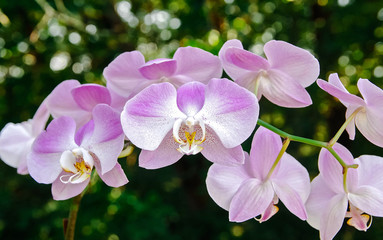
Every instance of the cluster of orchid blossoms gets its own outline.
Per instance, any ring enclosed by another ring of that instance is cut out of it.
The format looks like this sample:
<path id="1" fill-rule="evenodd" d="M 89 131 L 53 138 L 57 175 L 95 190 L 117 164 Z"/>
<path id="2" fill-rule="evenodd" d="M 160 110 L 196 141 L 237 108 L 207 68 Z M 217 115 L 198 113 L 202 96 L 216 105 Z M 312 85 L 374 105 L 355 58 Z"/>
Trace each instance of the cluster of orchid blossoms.
<path id="1" fill-rule="evenodd" d="M 195 47 L 179 47 L 172 59 L 157 59 L 146 62 L 143 55 L 138 51 L 126 52 L 120 55 L 107 66 L 103 72 L 107 87 L 95 84 L 81 84 L 75 80 L 67 80 L 58 85 L 43 102 L 32 119 L 18 124 L 8 123 L 0 133 L 0 157 L 7 164 L 16 168 L 19 174 L 28 174 L 39 183 L 52 184 L 52 195 L 55 200 L 64 200 L 81 194 L 89 183 L 91 175 L 96 173 L 108 186 L 119 187 L 129 182 L 117 160 L 126 154 L 131 144 L 141 149 L 138 161 L 141 168 L 156 169 L 171 165 L 186 155 L 200 154 L 213 163 L 208 172 L 206 181 L 208 193 L 218 205 L 228 211 L 230 221 L 241 222 L 254 218 L 260 222 L 266 221 L 277 213 L 279 199 L 290 212 L 320 231 L 321 240 L 332 239 L 341 228 L 346 217 L 348 224 L 359 230 L 367 230 L 371 223 L 371 216 L 383 217 L 383 157 L 364 155 L 355 159 L 348 150 L 336 141 L 345 129 L 352 140 L 355 135 L 355 126 L 373 144 L 383 147 L 383 90 L 364 79 L 358 80 L 358 87 L 363 99 L 348 92 L 336 74 L 331 74 L 328 81 L 318 80 L 319 64 L 313 55 L 307 51 L 282 41 L 270 41 L 264 45 L 265 58 L 245 50 L 239 40 L 228 40 L 217 56 Z M 305 88 L 316 82 L 325 91 L 337 98 L 347 109 L 345 123 L 331 141 L 325 143 L 289 135 L 258 119 L 259 113 L 258 100 L 263 96 L 276 105 L 291 108 L 306 107 L 313 102 Z M 291 140 L 322 147 L 319 156 L 319 175 L 310 182 L 308 171 L 292 156 L 285 152 Z M 244 152 L 241 145 L 255 130 L 258 121 L 259 126 L 254 135 L 250 153 Z M 232 80 L 222 78 L 223 69 Z"/>

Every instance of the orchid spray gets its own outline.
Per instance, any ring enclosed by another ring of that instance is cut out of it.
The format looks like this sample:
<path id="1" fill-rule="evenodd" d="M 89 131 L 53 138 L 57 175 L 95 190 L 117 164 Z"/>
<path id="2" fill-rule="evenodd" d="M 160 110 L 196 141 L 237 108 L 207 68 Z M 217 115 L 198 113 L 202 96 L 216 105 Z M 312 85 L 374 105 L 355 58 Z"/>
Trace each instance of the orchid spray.
<path id="1" fill-rule="evenodd" d="M 107 186 L 118 187 L 127 184 L 128 180 L 117 158 L 129 155 L 134 146 L 141 149 L 138 159 L 140 168 L 155 169 L 171 166 L 184 156 L 200 154 L 213 163 L 207 173 L 206 184 L 208 193 L 217 205 L 228 211 L 228 221 L 241 222 L 255 218 L 259 222 L 267 221 L 278 212 L 280 202 L 293 214 L 319 231 L 321 240 L 332 239 L 343 225 L 343 219 L 348 218 L 347 224 L 365 232 L 371 224 L 372 216 L 383 217 L 383 164 L 382 157 L 364 154 L 357 159 L 337 141 L 346 129 L 352 141 L 355 136 L 355 126 L 371 143 L 383 147 L 383 90 L 366 79 L 359 79 L 358 87 L 363 99 L 348 92 L 336 74 L 330 74 L 329 81 L 319 80 L 319 61 L 308 51 L 283 41 L 269 41 L 264 46 L 265 58 L 244 49 L 240 40 L 233 39 L 224 43 L 217 56 L 196 47 L 179 47 L 172 58 L 162 58 L 145 61 L 143 54 L 137 51 L 125 52 L 115 58 L 103 71 L 107 86 L 95 84 L 81 84 L 76 80 L 66 80 L 59 84 L 43 102 L 32 119 L 18 124 L 8 123 L 0 133 L 0 157 L 7 164 L 16 168 L 19 174 L 28 174 L 39 183 L 51 185 L 53 200 L 75 199 L 68 223 L 64 229 L 67 240 L 74 238 L 74 229 L 79 202 L 94 176 L 98 176 Z M 259 118 L 260 107 L 258 102 L 263 96 L 276 105 L 291 108 L 308 107 L 312 102 L 307 87 L 316 81 L 320 88 L 337 98 L 346 108 L 346 120 L 334 137 L 327 142 L 319 141 L 290 134 L 269 124 Z M 321 148 L 318 163 L 319 174 L 310 182 L 309 173 L 299 160 L 287 153 L 290 141 Z M 252 138 L 250 153 L 243 150 L 242 143 Z M 223 69 L 232 80 L 222 77 Z"/>

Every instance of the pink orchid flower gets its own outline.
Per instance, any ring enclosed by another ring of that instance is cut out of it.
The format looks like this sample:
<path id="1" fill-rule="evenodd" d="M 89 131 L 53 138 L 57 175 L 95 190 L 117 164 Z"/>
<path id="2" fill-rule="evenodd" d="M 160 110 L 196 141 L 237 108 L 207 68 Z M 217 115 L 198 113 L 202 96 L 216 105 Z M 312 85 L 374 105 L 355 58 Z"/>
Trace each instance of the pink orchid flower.
<path id="1" fill-rule="evenodd" d="M 242 222 L 261 215 L 258 221 L 262 222 L 267 220 L 275 214 L 278 210 L 277 204 L 279 198 L 284 204 L 288 210 L 303 220 L 307 218 L 304 204 L 310 192 L 310 181 L 308 172 L 297 160 L 285 152 L 274 170 L 270 172 L 279 153 L 282 148 L 282 143 L 281 139 L 278 135 L 263 127 L 259 127 L 254 136 L 250 153 L 246 158 L 244 165 L 236 166 L 226 166 L 218 164 L 213 164 L 209 169 L 206 181 L 208 191 L 213 200 L 221 207 L 229 212 L 229 221 Z"/>
<path id="2" fill-rule="evenodd" d="M 342 84 L 337 74 L 335 73 L 329 76 L 329 80 L 328 82 L 318 79 L 317 82 L 318 86 L 333 96 L 339 99 L 342 104 L 347 108 L 346 113 L 346 120 L 356 112 L 350 123 L 348 124 L 346 129 L 349 135 L 349 138 L 353 140 L 355 136 L 355 125 L 366 139 L 367 139 L 372 143 L 383 148 L 383 90 L 376 86 L 366 79 L 359 79 L 357 84 L 360 92 L 363 97 L 363 99 L 355 95 L 349 93 Z"/>
<path id="3" fill-rule="evenodd" d="M 239 40 L 229 40 L 221 48 L 219 55 L 225 71 L 234 81 L 257 95 L 259 100 L 263 94 L 269 101 L 280 106 L 292 108 L 304 107 L 309 105 L 313 102 L 305 88 L 312 84 L 317 78 L 319 74 L 319 63 L 312 54 L 305 50 L 283 41 L 277 41 L 273 40 L 266 43 L 264 47 L 264 51 L 267 59 L 261 57 L 251 52 L 244 50 L 242 44 Z"/>
<path id="4" fill-rule="evenodd" d="M 202 153 L 208 160 L 225 164 L 241 164 L 245 160 L 240 144 L 248 138 L 254 129 L 258 118 L 259 108 L 257 100 L 253 94 L 228 79 L 211 79 L 208 85 L 197 82 L 186 83 L 177 90 L 171 83 L 162 83 L 149 86 L 127 102 L 121 116 L 121 121 L 124 132 L 133 144 L 142 149 L 139 159 L 139 165 L 144 168 L 153 169 L 167 166 L 176 162 L 184 155 Z"/>
<path id="5" fill-rule="evenodd" d="M 66 80 L 59 84 L 51 93 L 47 98 L 46 103 L 49 110 L 54 118 L 58 118 L 64 116 L 69 116 L 75 120 L 78 128 L 82 126 L 92 118 L 92 111 L 95 106 L 99 104 L 106 104 L 112 106 L 116 110 L 122 111 L 122 107 L 125 102 L 117 102 L 120 100 L 116 96 L 116 94 L 113 95 L 106 87 L 96 84 L 85 84 L 81 85 L 77 80 Z"/>
<path id="6" fill-rule="evenodd" d="M 346 222 L 359 230 L 366 231 L 369 227 L 372 220 L 371 216 L 383 217 L 383 179 L 382 175 L 383 167 L 383 158 L 370 155 L 363 155 L 358 158 L 354 159 L 351 153 L 344 147 L 337 143 L 332 147 L 347 164 L 358 164 L 358 169 L 348 168 L 346 179 L 344 182 L 343 169 L 337 161 L 326 149 L 322 149 L 319 156 L 319 167 L 320 173 L 312 182 L 311 187 L 312 191 L 306 203 L 309 224 L 320 231 L 320 239 L 327 240 L 333 239 L 342 226 L 345 217 L 350 219 Z"/>
<path id="7" fill-rule="evenodd" d="M 83 191 L 89 182 L 92 171 L 94 167 L 103 181 L 108 185 L 114 187 L 118 187 L 127 183 L 128 181 L 117 159 L 123 148 L 124 140 L 124 135 L 122 131 L 119 118 L 119 114 L 104 104 L 100 104 L 93 108 L 93 119 L 76 132 L 77 127 L 75 121 L 71 118 L 66 116 L 55 119 L 48 125 L 47 130 L 40 134 L 36 139 L 32 147 L 32 151 L 28 157 L 28 167 L 30 174 L 37 182 L 47 184 L 52 183 L 52 195 L 55 200 L 62 200 L 70 198 L 79 194 Z"/>
<path id="8" fill-rule="evenodd" d="M 27 163 L 27 156 L 31 150 L 32 144 L 36 137 L 44 130 L 48 120 L 50 114 L 49 113 L 45 101 L 40 105 L 33 118 L 28 120 L 21 123 L 13 124 L 15 123 L 9 123 L 5 125 L 0 134 L 0 158 L 7 164 L 12 167 L 17 168 L 17 172 L 20 174 L 28 174 Z"/>
<path id="9" fill-rule="evenodd" d="M 153 60 L 146 62 L 144 56 L 138 51 L 126 52 L 120 55 L 105 68 L 103 73 L 107 83 L 107 87 L 123 97 L 130 98 L 151 84 L 163 82 L 169 82 L 178 88 L 185 83 L 193 81 L 198 81 L 206 84 L 211 78 L 220 78 L 222 74 L 222 67 L 218 57 L 201 49 L 192 47 L 179 47 L 175 53 L 172 60 L 163 58 Z"/>

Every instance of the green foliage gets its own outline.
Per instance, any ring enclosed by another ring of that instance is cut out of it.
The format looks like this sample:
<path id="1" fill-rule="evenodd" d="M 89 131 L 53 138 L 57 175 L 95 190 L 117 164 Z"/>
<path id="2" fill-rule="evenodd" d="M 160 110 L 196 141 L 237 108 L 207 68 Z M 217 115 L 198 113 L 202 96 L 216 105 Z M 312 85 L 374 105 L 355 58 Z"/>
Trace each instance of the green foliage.
<path id="1" fill-rule="evenodd" d="M 321 65 L 321 78 L 326 79 L 331 72 L 338 72 L 349 91 L 356 93 L 355 83 L 360 77 L 368 79 L 383 88 L 383 2 L 379 0 L 362 1 L 350 0 L 320 0 L 316 1 L 290 0 L 254 0 L 250 1 L 234 0 L 170 0 L 132 1 L 40 0 L 0 1 L 0 127 L 9 122 L 20 122 L 29 119 L 42 101 L 59 82 L 68 79 L 77 79 L 84 83 L 90 82 L 103 83 L 102 71 L 119 53 L 136 49 L 142 52 L 148 60 L 159 57 L 170 57 L 179 46 L 196 46 L 216 54 L 227 39 L 239 38 L 246 49 L 261 54 L 263 44 L 272 39 L 284 40 L 310 50 L 318 57 Z M 120 161 L 130 181 L 126 186 L 116 189 L 109 188 L 100 181 L 92 187 L 82 200 L 76 230 L 77 239 L 304 239 L 313 239 L 319 236 L 318 232 L 291 214 L 280 204 L 281 212 L 267 222 L 260 224 L 253 220 L 238 224 L 229 222 L 227 212 L 216 205 L 208 196 L 204 182 L 209 164 L 201 155 L 185 157 L 175 165 L 154 171 L 139 168 L 134 157 Z M 0 239 L 59 239 L 63 237 L 62 222 L 68 213 L 70 201 L 53 201 L 50 192 L 50 186 L 37 184 L 30 176 L 17 175 L 16 170 L 0 162 Z M 326 94 L 314 84 L 308 89 L 313 99 L 313 105 L 304 109 L 286 109 L 274 106 L 264 99 L 260 101 L 262 119 L 292 134 L 327 141 L 333 136 L 344 120 L 345 109 L 334 99 Z M 293 142 L 287 151 L 301 161 L 309 170 L 313 177 L 317 174 L 316 160 L 319 150 Z M 344 226 L 336 239 L 380 239 L 383 234 L 383 220 L 375 219 L 368 233 L 361 233 L 350 227 Z M 344 133 L 339 142 L 350 148 L 355 157 L 365 153 L 383 156 L 383 150 L 370 144 L 358 133 L 354 142 L 349 141 Z M 250 141 L 243 144 L 248 151 Z"/>

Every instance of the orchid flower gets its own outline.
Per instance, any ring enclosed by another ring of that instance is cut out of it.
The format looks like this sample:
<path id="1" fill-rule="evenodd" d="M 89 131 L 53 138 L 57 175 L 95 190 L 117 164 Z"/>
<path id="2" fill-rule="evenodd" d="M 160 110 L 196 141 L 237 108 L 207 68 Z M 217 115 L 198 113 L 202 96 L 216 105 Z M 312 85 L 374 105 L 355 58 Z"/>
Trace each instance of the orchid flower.
<path id="1" fill-rule="evenodd" d="M 320 238 L 323 240 L 329 240 L 333 238 L 343 225 L 344 218 L 349 218 L 347 224 L 354 227 L 359 230 L 366 231 L 369 227 L 372 220 L 371 216 L 383 217 L 383 179 L 382 175 L 383 167 L 383 158 L 370 155 L 363 155 L 358 158 L 354 159 L 350 152 L 340 144 L 336 143 L 333 148 L 344 161 L 348 164 L 358 164 L 358 169 L 348 168 L 344 176 L 342 167 L 332 155 L 326 149 L 322 149 L 319 156 L 319 167 L 320 173 L 312 182 L 311 193 L 307 201 L 306 205 L 308 216 L 307 220 L 310 225 L 320 231 Z"/>
<path id="2" fill-rule="evenodd" d="M 162 83 L 149 86 L 127 102 L 121 115 L 121 121 L 124 132 L 133 144 L 142 149 L 139 159 L 139 166 L 150 169 L 159 168 L 173 164 L 184 155 L 196 154 L 200 152 L 210 161 L 225 164 L 242 164 L 244 160 L 244 155 L 240 144 L 248 138 L 254 129 L 258 118 L 259 108 L 257 100 L 253 94 L 228 79 L 211 79 L 208 85 L 197 82 L 186 83 L 177 90 L 171 83 Z"/>
<path id="3" fill-rule="evenodd" d="M 333 96 L 339 99 L 342 104 L 347 108 L 346 113 L 346 119 L 351 120 L 346 129 L 349 135 L 349 138 L 353 140 L 355 136 L 355 125 L 366 139 L 367 139 L 372 143 L 383 148 L 383 125 L 381 124 L 383 121 L 383 90 L 376 86 L 366 79 L 359 79 L 357 84 L 360 92 L 364 99 L 349 93 L 342 84 L 337 74 L 334 73 L 329 76 L 329 80 L 328 82 L 318 79 L 317 83 L 319 87 Z"/>
<path id="4" fill-rule="evenodd" d="M 307 216 L 304 204 L 310 192 L 310 181 L 308 172 L 297 160 L 287 153 L 284 152 L 276 166 L 275 162 L 282 148 L 282 141 L 278 135 L 263 127 L 259 127 L 254 136 L 249 157 L 247 153 L 244 165 L 236 166 L 226 166 L 218 164 L 213 164 L 210 168 L 208 172 L 206 181 L 208 193 L 217 204 L 229 212 L 229 221 L 242 222 L 261 215 L 257 220 L 263 223 L 279 211 L 277 205 L 279 199 L 283 202 L 287 209 L 301 219 L 305 220 Z"/>
<path id="5" fill-rule="evenodd" d="M 114 187 L 118 187 L 127 183 L 128 181 L 117 159 L 123 147 L 124 135 L 122 131 L 119 118 L 119 114 L 104 104 L 100 104 L 93 108 L 93 119 L 76 131 L 77 128 L 75 120 L 66 116 L 54 119 L 48 126 L 46 130 L 37 137 L 32 147 L 32 151 L 28 157 L 28 167 L 30 174 L 37 182 L 47 184 L 52 183 L 52 195 L 55 200 L 62 200 L 70 198 L 79 194 L 83 191 L 89 182 L 93 168 L 95 168 L 102 180 L 108 185 Z"/>
<path id="6" fill-rule="evenodd" d="M 118 94 L 124 97 L 130 98 L 151 84 L 163 82 L 169 82 L 176 86 L 177 88 L 185 83 L 193 81 L 199 81 L 206 84 L 211 78 L 220 78 L 222 74 L 222 67 L 218 57 L 201 49 L 192 47 L 179 47 L 175 53 L 172 59 L 161 58 L 145 62 L 144 56 L 138 51 L 126 52 L 120 55 L 105 68 L 103 73 L 107 83 L 107 87 Z"/>
<path id="7" fill-rule="evenodd" d="M 13 124 L 15 123 L 9 123 L 5 125 L 0 134 L 0 158 L 7 164 L 12 167 L 17 168 L 17 172 L 20 174 L 28 174 L 27 163 L 27 156 L 31 150 L 32 144 L 36 137 L 43 131 L 45 127 L 49 117 L 49 113 L 47 109 L 45 101 L 40 105 L 33 118 L 28 120 L 21 123 Z"/>
<path id="8" fill-rule="evenodd" d="M 69 116 L 75 120 L 78 128 L 82 126 L 92 118 L 92 109 L 98 104 L 106 104 L 111 106 L 118 110 L 122 111 L 122 107 L 118 107 L 118 103 L 115 105 L 115 95 L 111 94 L 106 87 L 96 84 L 85 84 L 81 85 L 77 80 L 66 80 L 59 84 L 51 93 L 47 98 L 47 106 L 53 117 L 56 118 L 63 116 Z"/>
<path id="9" fill-rule="evenodd" d="M 280 106 L 292 108 L 304 107 L 310 105 L 312 101 L 305 88 L 312 84 L 317 78 L 319 74 L 319 63 L 312 54 L 305 50 L 283 41 L 270 41 L 265 44 L 264 49 L 267 60 L 261 57 L 243 49 L 242 43 L 238 40 L 233 39 L 226 42 L 220 50 L 219 55 L 225 71 L 234 81 L 257 95 L 259 100 L 263 94 L 269 101 Z"/>

